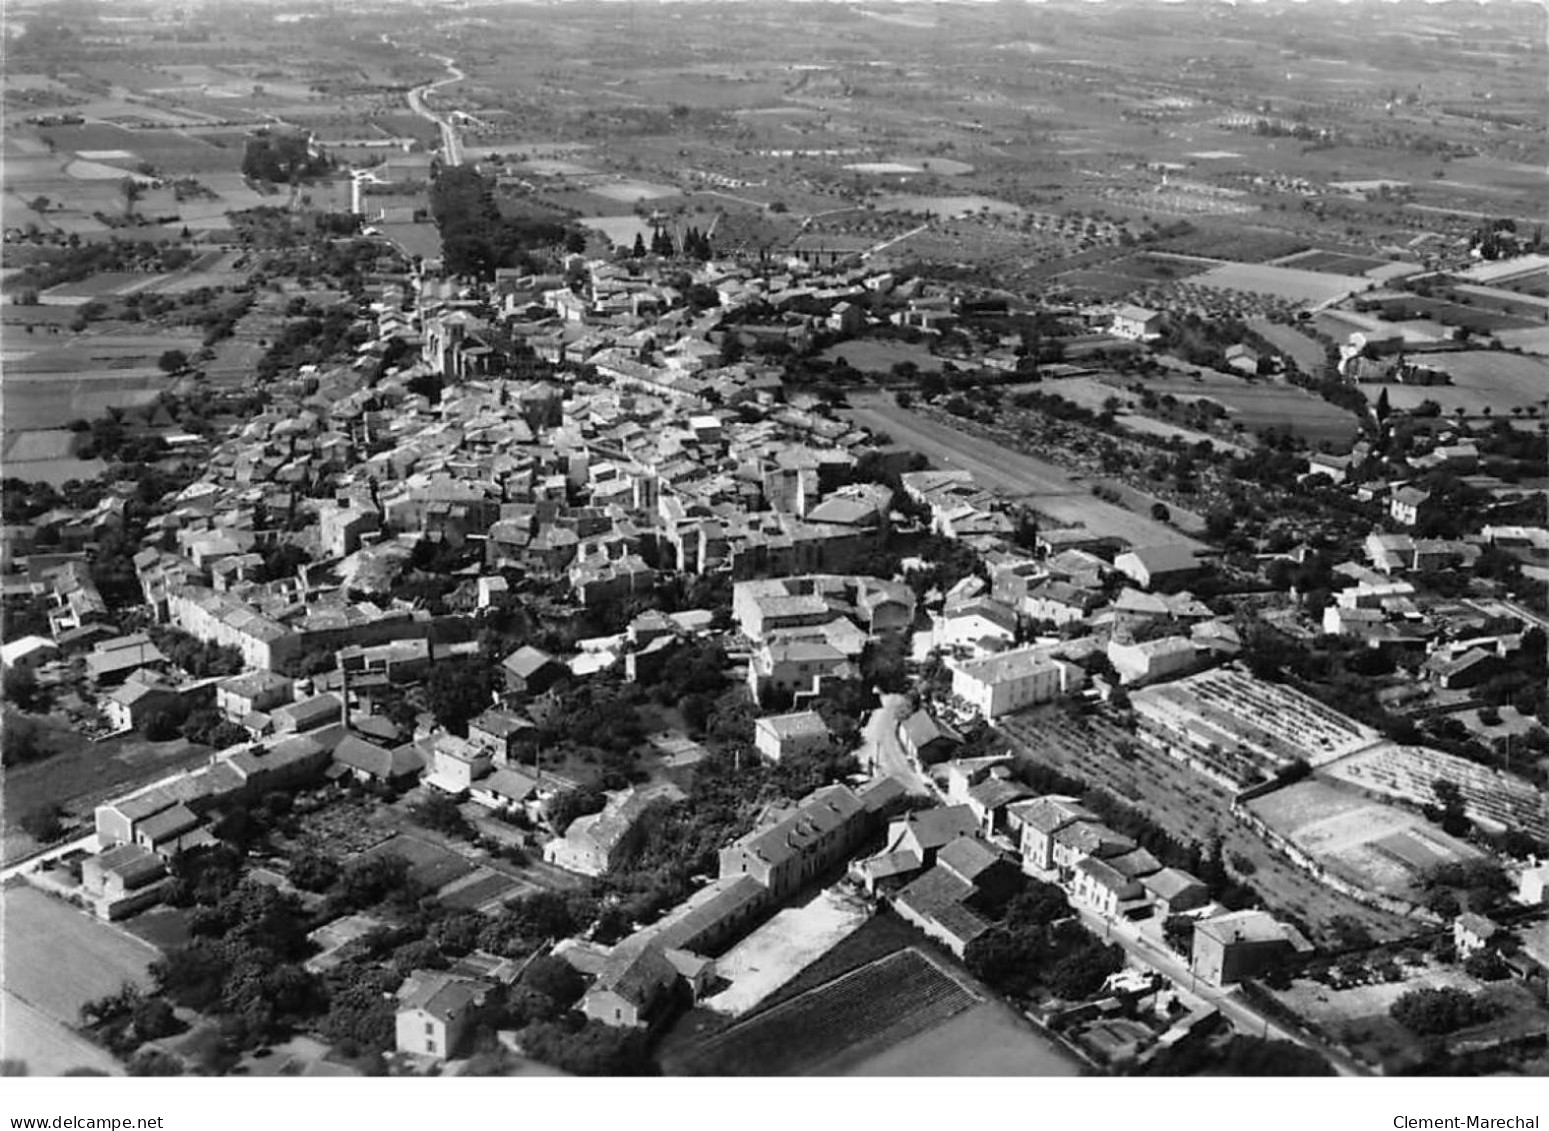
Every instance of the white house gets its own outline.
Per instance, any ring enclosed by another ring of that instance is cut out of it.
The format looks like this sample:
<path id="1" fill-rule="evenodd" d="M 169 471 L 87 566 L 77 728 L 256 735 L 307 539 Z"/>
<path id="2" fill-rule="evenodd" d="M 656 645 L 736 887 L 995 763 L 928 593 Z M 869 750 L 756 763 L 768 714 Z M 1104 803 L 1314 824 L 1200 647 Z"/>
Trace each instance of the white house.
<path id="1" fill-rule="evenodd" d="M 1198 650 L 1190 638 L 1179 636 L 1170 636 L 1137 643 L 1122 643 L 1116 640 L 1109 642 L 1107 655 L 1122 683 L 1126 685 L 1154 680 L 1193 668 L 1198 661 Z"/>
<path id="2" fill-rule="evenodd" d="M 1011 607 L 990 598 L 976 598 L 951 604 L 936 620 L 933 626 L 933 644 L 938 647 L 950 647 L 964 645 L 978 646 L 987 641 L 1003 646 L 1014 642 L 1017 630 L 1017 614 Z"/>
<path id="3" fill-rule="evenodd" d="M 454 1055 L 478 1009 L 483 1003 L 490 987 L 487 983 L 442 972 L 414 971 L 399 992 L 399 1007 L 396 1013 L 395 1042 L 398 1052 L 444 1060 Z"/>
<path id="4" fill-rule="evenodd" d="M 1395 491 L 1390 500 L 1390 515 L 1394 521 L 1407 526 L 1417 526 L 1423 511 L 1427 509 L 1431 497 L 1429 492 L 1406 486 Z"/>
<path id="5" fill-rule="evenodd" d="M 822 718 L 816 711 L 802 711 L 788 714 L 759 718 L 755 725 L 755 747 L 770 761 L 777 762 L 785 758 L 822 750 L 830 744 L 833 736 Z"/>
<path id="6" fill-rule="evenodd" d="M 47 638 L 35 635 L 28 635 L 0 646 L 0 665 L 7 669 L 32 669 L 56 657 L 60 651 L 55 642 Z"/>
<path id="7" fill-rule="evenodd" d="M 1115 336 L 1137 341 L 1152 341 L 1160 335 L 1162 316 L 1159 312 L 1127 303 L 1115 312 L 1109 331 Z"/>
<path id="8" fill-rule="evenodd" d="M 953 693 L 973 706 L 987 719 L 994 719 L 1011 712 L 1078 692 L 1084 684 L 1086 674 L 1074 664 L 1050 657 L 1043 648 L 1024 648 L 981 659 L 957 664 L 953 670 Z"/>

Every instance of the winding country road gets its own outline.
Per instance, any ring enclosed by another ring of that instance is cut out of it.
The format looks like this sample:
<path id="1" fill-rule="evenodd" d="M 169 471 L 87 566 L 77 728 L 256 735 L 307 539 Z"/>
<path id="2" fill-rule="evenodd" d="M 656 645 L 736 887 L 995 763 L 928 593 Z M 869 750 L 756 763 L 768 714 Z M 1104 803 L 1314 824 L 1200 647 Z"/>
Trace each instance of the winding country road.
<path id="1" fill-rule="evenodd" d="M 461 165 L 463 160 L 461 140 L 451 115 L 441 116 L 430 109 L 425 102 L 426 97 L 439 88 L 463 81 L 466 77 L 451 58 L 423 53 L 441 64 L 448 72 L 449 77 L 414 88 L 407 92 L 406 99 L 411 110 L 417 115 L 437 125 L 441 135 L 441 151 L 444 163 L 448 165 Z M 406 49 L 384 32 L 380 37 L 383 43 L 400 50 Z"/>
<path id="2" fill-rule="evenodd" d="M 451 116 L 439 116 L 426 105 L 425 98 L 438 88 L 463 81 L 466 77 L 451 58 L 433 55 L 449 72 L 448 77 L 410 90 L 407 94 L 408 105 L 418 115 L 436 124 L 440 130 L 442 139 L 441 149 L 444 163 L 450 166 L 462 164 L 463 158 L 461 140 Z"/>

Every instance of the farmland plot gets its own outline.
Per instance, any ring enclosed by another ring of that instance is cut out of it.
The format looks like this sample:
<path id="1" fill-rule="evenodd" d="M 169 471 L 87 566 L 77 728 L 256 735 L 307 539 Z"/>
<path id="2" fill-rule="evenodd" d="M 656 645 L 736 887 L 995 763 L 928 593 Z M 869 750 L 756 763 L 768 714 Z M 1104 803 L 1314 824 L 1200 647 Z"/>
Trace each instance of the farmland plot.
<path id="1" fill-rule="evenodd" d="M 5 991 L 65 1026 L 77 1023 L 80 1006 L 89 1001 L 116 992 L 125 981 L 147 986 L 149 966 L 159 956 L 154 948 L 124 931 L 22 883 L 6 889 L 0 897 L 0 918 L 4 924 L 3 976 Z"/>
<path id="2" fill-rule="evenodd" d="M 729 1027 L 700 1052 L 690 1067 L 695 1074 L 758 1075 L 823 1074 L 833 1061 L 866 1047 L 874 1050 L 891 1046 L 942 1023 L 975 1005 L 979 999 L 920 950 L 908 949 L 890 955 Z"/>

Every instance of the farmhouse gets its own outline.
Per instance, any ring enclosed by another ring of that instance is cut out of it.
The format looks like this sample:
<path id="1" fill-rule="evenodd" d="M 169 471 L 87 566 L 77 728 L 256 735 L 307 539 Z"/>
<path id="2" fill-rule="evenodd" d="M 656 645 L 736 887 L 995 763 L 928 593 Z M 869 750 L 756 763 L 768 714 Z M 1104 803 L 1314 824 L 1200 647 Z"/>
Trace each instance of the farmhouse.
<path id="1" fill-rule="evenodd" d="M 139 633 L 99 642 L 85 659 L 88 676 L 100 685 L 109 685 L 123 681 L 133 672 L 143 668 L 165 670 L 168 660 L 146 634 Z"/>
<path id="2" fill-rule="evenodd" d="M 538 797 L 538 780 L 521 771 L 510 768 L 500 768 L 471 786 L 470 799 L 488 809 L 507 812 L 528 811 Z"/>
<path id="3" fill-rule="evenodd" d="M 492 986 L 484 981 L 443 972 L 415 970 L 399 991 L 399 1003 L 395 1020 L 396 1047 L 398 1052 L 443 1060 L 455 1055 Z"/>
<path id="4" fill-rule="evenodd" d="M 580 1009 L 585 1016 L 615 1027 L 645 1027 L 658 1019 L 680 977 L 679 972 L 660 945 L 649 939 L 625 941 L 613 949 L 593 984 L 581 1000 Z"/>
<path id="5" fill-rule="evenodd" d="M 976 891 L 975 885 L 946 867 L 937 865 L 910 883 L 894 897 L 892 905 L 899 917 L 912 924 L 961 958 L 970 944 L 990 929 L 991 923 L 968 904 Z"/>
<path id="6" fill-rule="evenodd" d="M 1135 341 L 1148 342 L 1160 336 L 1162 316 L 1159 312 L 1133 305 L 1123 305 L 1115 312 L 1110 327 L 1110 332 L 1115 336 Z"/>
<path id="7" fill-rule="evenodd" d="M 1406 526 L 1416 526 L 1428 511 L 1431 497 L 1430 493 L 1416 488 L 1406 486 L 1395 491 L 1390 499 L 1389 512 L 1394 521 Z"/>
<path id="8" fill-rule="evenodd" d="M 1489 948 L 1502 934 L 1502 927 L 1491 918 L 1473 913 L 1465 913 L 1455 918 L 1453 924 L 1453 938 L 1456 954 L 1460 961 Z"/>
<path id="9" fill-rule="evenodd" d="M 6 669 L 31 670 L 58 655 L 59 647 L 53 640 L 35 635 L 28 635 L 0 646 L 0 664 Z"/>
<path id="10" fill-rule="evenodd" d="M 158 901 L 165 886 L 161 881 L 168 875 L 163 857 L 138 844 L 121 844 L 82 860 L 82 884 L 100 918 L 114 920 L 128 916 Z"/>
<path id="11" fill-rule="evenodd" d="M 625 837 L 647 808 L 658 801 L 682 800 L 682 791 L 670 786 L 634 787 L 611 796 L 602 812 L 574 818 L 563 835 L 546 842 L 543 851 L 545 861 L 584 875 L 600 876 L 612 867 L 621 851 Z"/>

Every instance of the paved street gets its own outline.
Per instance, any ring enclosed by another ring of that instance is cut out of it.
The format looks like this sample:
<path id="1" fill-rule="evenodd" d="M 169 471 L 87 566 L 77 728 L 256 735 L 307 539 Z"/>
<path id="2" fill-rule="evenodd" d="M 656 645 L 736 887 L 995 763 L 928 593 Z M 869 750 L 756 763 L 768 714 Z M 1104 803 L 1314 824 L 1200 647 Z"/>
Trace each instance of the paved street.
<path id="1" fill-rule="evenodd" d="M 897 732 L 897 724 L 908 703 L 904 696 L 895 694 L 883 694 L 881 705 L 869 717 L 863 730 L 863 744 L 857 755 L 862 765 L 875 777 L 891 775 L 904 783 L 910 792 L 924 796 L 934 796 L 936 791 L 925 775 L 917 769 L 899 743 Z"/>

